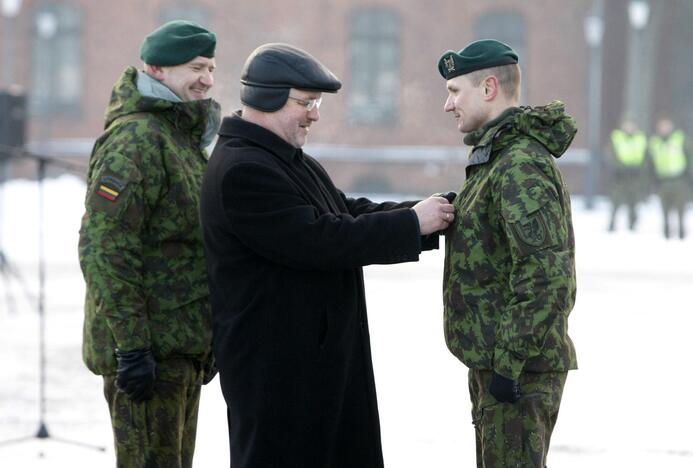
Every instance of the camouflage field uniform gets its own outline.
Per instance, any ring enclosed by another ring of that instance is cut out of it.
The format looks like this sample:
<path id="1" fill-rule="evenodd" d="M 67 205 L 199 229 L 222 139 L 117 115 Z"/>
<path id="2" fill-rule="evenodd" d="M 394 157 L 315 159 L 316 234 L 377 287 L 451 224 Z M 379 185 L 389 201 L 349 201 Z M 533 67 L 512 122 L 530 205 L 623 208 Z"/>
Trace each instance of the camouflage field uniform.
<path id="1" fill-rule="evenodd" d="M 86 209 L 80 232 L 79 257 L 87 286 L 83 342 L 83 360 L 90 370 L 104 377 L 104 390 L 111 414 L 119 466 L 191 466 L 198 404 L 203 373 L 211 358 L 211 314 L 202 240 L 198 214 L 200 184 L 208 156 L 200 143 L 211 113 L 219 111 L 219 106 L 211 100 L 174 103 L 166 100 L 144 97 L 136 90 L 137 69 L 129 67 L 114 86 L 106 117 L 105 132 L 96 142 L 89 164 Z M 114 386 L 116 347 L 124 351 L 151 348 L 157 364 L 157 379 L 154 399 L 143 403 L 133 403 Z"/>
<path id="2" fill-rule="evenodd" d="M 466 136 L 465 143 L 473 147 L 467 168 L 467 179 L 455 201 L 456 216 L 454 224 L 447 232 L 444 277 L 445 336 L 448 347 L 470 370 L 469 380 L 477 438 L 477 462 L 480 467 L 544 467 L 550 437 L 557 415 L 567 370 L 577 368 L 574 347 L 567 333 L 568 316 L 574 304 L 576 289 L 573 235 L 569 195 L 553 159 L 563 154 L 570 144 L 576 131 L 574 120 L 565 114 L 563 104 L 556 101 L 544 107 L 509 109 L 496 119 Z M 488 390 L 493 371 L 520 382 L 523 396 L 516 404 L 498 403 Z"/>
<path id="3" fill-rule="evenodd" d="M 626 206 L 628 213 L 628 226 L 630 230 L 634 230 L 638 220 L 637 205 L 647 198 L 648 192 L 648 173 L 646 161 L 647 145 L 647 138 L 643 131 L 630 134 L 620 129 L 615 129 L 611 135 L 611 148 L 608 168 L 610 175 L 609 188 L 612 205 L 608 230 L 614 232 L 616 225 L 616 216 L 620 206 Z"/>
<path id="4" fill-rule="evenodd" d="M 675 235 L 670 224 L 670 218 L 672 214 L 678 223 L 678 237 L 682 239 L 686 238 L 685 221 L 685 215 L 691 192 L 691 181 L 693 174 L 691 167 L 690 155 L 693 151 L 690 144 L 682 130 L 676 130 L 669 135 L 665 136 L 655 134 L 650 139 L 650 156 L 656 178 L 657 192 L 661 203 L 664 232 L 665 237 L 669 238 Z"/>

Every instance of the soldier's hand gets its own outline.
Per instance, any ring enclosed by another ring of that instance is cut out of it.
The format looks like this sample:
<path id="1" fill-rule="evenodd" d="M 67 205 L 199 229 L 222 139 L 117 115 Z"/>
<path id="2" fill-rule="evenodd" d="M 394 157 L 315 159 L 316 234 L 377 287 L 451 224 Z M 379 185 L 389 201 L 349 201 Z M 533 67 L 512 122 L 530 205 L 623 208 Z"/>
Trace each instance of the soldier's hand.
<path id="1" fill-rule="evenodd" d="M 507 378 L 494 372 L 490 385 L 489 391 L 499 402 L 514 403 L 520 399 L 521 395 L 520 387 L 518 382 Z"/>
<path id="2" fill-rule="evenodd" d="M 125 393 L 133 402 L 140 402 L 151 399 L 154 393 L 154 388 L 156 376 L 156 364 L 150 349 L 130 351 L 126 352 L 116 349 L 117 368 L 116 381 L 116 386 Z"/>
<path id="3" fill-rule="evenodd" d="M 421 235 L 426 235 L 446 229 L 454 219 L 454 209 L 453 205 L 449 203 L 447 199 L 439 196 L 432 196 L 417 203 L 413 208 L 417 216 L 419 223 Z"/>

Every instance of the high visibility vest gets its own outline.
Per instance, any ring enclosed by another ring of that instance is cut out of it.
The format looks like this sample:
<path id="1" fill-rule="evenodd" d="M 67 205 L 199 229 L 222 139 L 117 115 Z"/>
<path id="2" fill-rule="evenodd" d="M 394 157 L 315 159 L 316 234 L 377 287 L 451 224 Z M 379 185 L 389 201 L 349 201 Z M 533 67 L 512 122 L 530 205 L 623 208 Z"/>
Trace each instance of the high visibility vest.
<path id="1" fill-rule="evenodd" d="M 637 132 L 631 135 L 621 130 L 617 129 L 611 133 L 611 139 L 615 155 L 618 161 L 625 166 L 630 167 L 637 167 L 642 165 L 645 159 L 647 148 L 647 138 L 643 132 Z"/>
<path id="2" fill-rule="evenodd" d="M 681 130 L 676 130 L 667 139 L 663 138 L 657 135 L 651 137 L 650 144 L 650 148 L 656 173 L 661 178 L 671 178 L 681 176 L 685 171 L 687 167 L 687 162 L 684 150 L 685 136 Z"/>

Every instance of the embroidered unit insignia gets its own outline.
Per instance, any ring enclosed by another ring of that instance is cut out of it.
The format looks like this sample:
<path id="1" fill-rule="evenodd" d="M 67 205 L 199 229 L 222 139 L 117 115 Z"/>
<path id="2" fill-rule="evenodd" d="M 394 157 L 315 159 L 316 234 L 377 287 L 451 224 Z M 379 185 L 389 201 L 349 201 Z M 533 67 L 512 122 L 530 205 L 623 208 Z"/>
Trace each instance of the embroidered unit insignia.
<path id="1" fill-rule="evenodd" d="M 542 246 L 546 242 L 547 234 L 544 220 L 541 213 L 538 212 L 518 222 L 515 229 L 519 237 L 525 244 L 536 247 Z"/>
<path id="2" fill-rule="evenodd" d="M 455 66 L 454 57 L 451 55 L 444 59 L 444 63 L 447 70 L 449 72 L 455 71 Z"/>

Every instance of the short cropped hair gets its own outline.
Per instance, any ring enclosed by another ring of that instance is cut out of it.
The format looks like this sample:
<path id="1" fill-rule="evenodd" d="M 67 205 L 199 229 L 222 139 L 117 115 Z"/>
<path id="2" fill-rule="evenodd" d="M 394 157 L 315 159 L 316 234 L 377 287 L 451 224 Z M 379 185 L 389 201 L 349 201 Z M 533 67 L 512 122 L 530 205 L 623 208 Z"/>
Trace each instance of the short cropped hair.
<path id="1" fill-rule="evenodd" d="M 474 71 L 465 75 L 476 88 L 485 78 L 492 75 L 497 78 L 501 89 L 507 99 L 520 100 L 520 95 L 521 71 L 518 64 L 508 64 Z"/>

